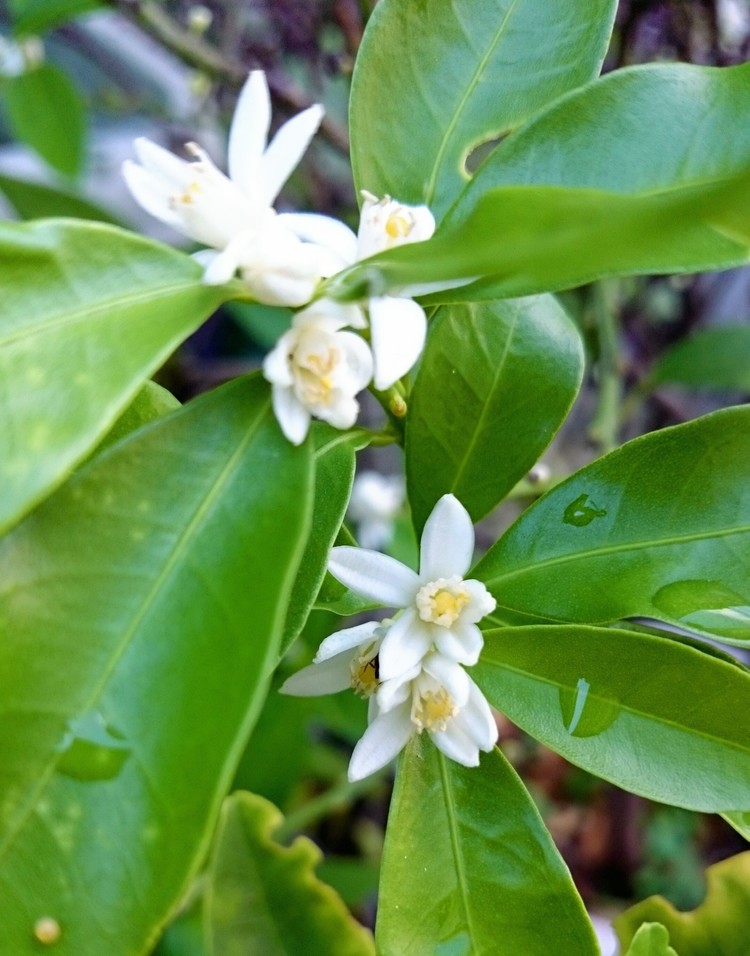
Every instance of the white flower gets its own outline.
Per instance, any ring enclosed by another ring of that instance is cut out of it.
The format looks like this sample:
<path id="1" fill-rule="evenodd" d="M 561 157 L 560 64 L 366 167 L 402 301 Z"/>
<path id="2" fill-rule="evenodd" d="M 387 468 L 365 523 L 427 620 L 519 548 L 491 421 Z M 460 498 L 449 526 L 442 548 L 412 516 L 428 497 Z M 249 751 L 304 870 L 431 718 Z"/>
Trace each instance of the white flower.
<path id="1" fill-rule="evenodd" d="M 124 178 L 135 199 L 152 215 L 210 249 L 199 252 L 199 261 L 206 266 L 205 281 L 212 285 L 226 282 L 239 270 L 251 293 L 265 304 L 297 306 L 308 303 L 322 277 L 331 275 L 344 265 L 329 237 L 345 227 L 331 219 L 327 232 L 329 239 L 325 245 L 309 241 L 296 229 L 294 217 L 278 216 L 272 206 L 282 186 L 298 163 L 322 120 L 323 108 L 315 104 L 285 123 L 267 146 L 271 113 L 270 98 L 264 72 L 253 71 L 241 91 L 231 126 L 228 147 L 229 178 L 220 171 L 202 149 L 193 143 L 186 147 L 195 159 L 189 163 L 143 137 L 134 142 L 140 164 L 127 160 L 123 165 Z"/>
<path id="2" fill-rule="evenodd" d="M 325 639 L 320 646 L 312 664 L 302 669 L 287 679 L 280 689 L 281 692 L 295 696 L 318 696 L 336 692 L 349 688 L 363 698 L 372 698 L 380 685 L 377 654 L 389 621 L 379 623 L 372 622 L 339 631 Z"/>
<path id="3" fill-rule="evenodd" d="M 392 623 L 386 620 L 378 624 L 373 622 L 339 631 L 323 641 L 312 664 L 288 678 L 280 689 L 282 693 L 298 696 L 320 696 L 349 688 L 369 702 L 369 727 L 353 751 L 348 774 L 351 781 L 364 778 L 383 767 L 400 752 L 413 735 L 426 730 L 438 748 L 449 757 L 466 766 L 477 766 L 480 751 L 490 751 L 498 737 L 497 727 L 486 699 L 460 665 L 436 652 L 430 653 L 418 664 L 395 679 L 381 681 L 379 651 Z"/>
<path id="4" fill-rule="evenodd" d="M 348 510 L 348 516 L 357 526 L 357 537 L 361 546 L 370 549 L 379 550 L 390 541 L 393 535 L 393 525 L 394 519 L 404 505 L 405 491 L 402 477 L 395 475 L 384 475 L 374 470 L 364 470 L 356 476 L 353 485 Z"/>
<path id="5" fill-rule="evenodd" d="M 340 331 L 346 326 L 361 324 L 364 320 L 357 306 L 340 304 L 322 298 L 296 315 L 289 331 L 282 335 L 274 349 L 265 357 L 263 375 L 271 383 L 274 412 L 286 437 L 295 444 L 300 444 L 306 436 L 312 416 L 325 420 L 335 427 L 342 429 L 351 427 L 356 420 L 359 406 L 354 396 L 368 384 L 372 375 L 372 357 L 368 346 L 361 337 L 352 332 Z"/>
<path id="6" fill-rule="evenodd" d="M 361 260 L 395 247 L 406 244 L 424 241 L 432 237 L 436 227 L 434 218 L 427 205 L 413 206 L 403 204 L 387 195 L 380 199 L 366 190 L 362 190 L 363 202 L 357 239 L 357 260 Z"/>
<path id="7" fill-rule="evenodd" d="M 438 653 L 432 652 L 408 675 L 381 683 L 374 696 L 375 706 L 370 708 L 370 724 L 354 749 L 348 771 L 350 781 L 359 780 L 377 771 L 393 759 L 415 734 L 427 730 L 434 743 L 446 756 L 465 766 L 478 766 L 480 751 L 490 751 L 498 739 L 498 730 L 487 701 L 477 686 L 458 664 Z"/>
<path id="8" fill-rule="evenodd" d="M 426 206 L 407 206 L 386 195 L 381 201 L 363 189 L 363 201 L 358 236 L 342 224 L 327 217 L 291 213 L 286 218 L 293 226 L 298 235 L 328 250 L 340 263 L 338 270 L 384 250 L 430 238 L 436 228 L 434 218 Z M 421 306 L 405 294 L 401 296 L 371 297 L 367 304 L 371 334 L 371 345 L 374 361 L 374 385 L 379 391 L 389 388 L 412 368 L 423 350 L 426 334 L 426 316 Z"/>
<path id="9" fill-rule="evenodd" d="M 337 547 L 332 550 L 328 566 L 330 573 L 346 586 L 363 597 L 404 611 L 396 617 L 383 640 L 379 655 L 379 675 L 385 681 L 398 677 L 417 665 L 434 648 L 450 659 L 468 665 L 476 663 L 483 644 L 483 637 L 476 623 L 495 608 L 496 602 L 481 582 L 463 578 L 471 564 L 474 545 L 474 533 L 470 516 L 453 495 L 445 495 L 437 503 L 425 525 L 421 542 L 419 574 L 392 558 L 374 551 L 352 547 Z"/>

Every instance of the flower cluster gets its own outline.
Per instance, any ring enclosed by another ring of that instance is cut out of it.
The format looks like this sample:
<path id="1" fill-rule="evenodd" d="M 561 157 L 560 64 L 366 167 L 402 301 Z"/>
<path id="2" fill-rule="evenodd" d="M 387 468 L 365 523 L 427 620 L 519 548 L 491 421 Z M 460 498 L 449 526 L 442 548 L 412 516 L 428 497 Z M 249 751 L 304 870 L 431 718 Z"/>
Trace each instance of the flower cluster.
<path id="1" fill-rule="evenodd" d="M 465 766 L 477 766 L 480 751 L 490 751 L 497 740 L 498 731 L 487 701 L 463 667 L 476 663 L 484 641 L 477 623 L 495 608 L 495 601 L 481 582 L 464 578 L 473 558 L 474 534 L 470 516 L 453 495 L 444 495 L 437 503 L 422 534 L 419 573 L 383 554 L 355 547 L 334 547 L 328 569 L 342 583 L 361 596 L 399 610 L 393 619 L 363 624 L 333 633 L 323 641 L 312 664 L 286 680 L 282 692 L 301 696 L 326 694 L 350 688 L 369 701 L 368 728 L 354 750 L 349 768 L 349 778 L 356 781 L 373 773 L 393 759 L 413 736 L 426 730 L 440 751 Z"/>
<path id="2" fill-rule="evenodd" d="M 272 107 L 264 72 L 252 71 L 240 94 L 228 141 L 228 176 L 221 172 L 199 145 L 187 144 L 190 161 L 183 160 L 147 139 L 136 139 L 135 150 L 140 162 L 126 161 L 122 171 L 132 195 L 149 213 L 206 248 L 194 255 L 205 268 L 205 282 L 223 285 L 237 275 L 256 302 L 301 309 L 264 364 L 264 375 L 272 386 L 274 410 L 285 436 L 296 445 L 304 440 L 313 415 L 339 428 L 352 427 L 359 409 L 355 396 L 372 381 L 377 390 L 388 389 L 412 368 L 423 348 L 427 321 L 422 307 L 406 295 L 374 297 L 359 305 L 345 306 L 317 294 L 322 281 L 360 260 L 392 247 L 431 238 L 436 224 L 427 206 L 406 206 L 387 196 L 380 199 L 365 191 L 358 235 L 337 219 L 312 213 L 278 213 L 273 206 L 283 185 L 300 160 L 323 119 L 323 108 L 316 104 L 286 122 L 268 143 Z M 369 327 L 369 342 L 344 328 L 361 331 Z"/>

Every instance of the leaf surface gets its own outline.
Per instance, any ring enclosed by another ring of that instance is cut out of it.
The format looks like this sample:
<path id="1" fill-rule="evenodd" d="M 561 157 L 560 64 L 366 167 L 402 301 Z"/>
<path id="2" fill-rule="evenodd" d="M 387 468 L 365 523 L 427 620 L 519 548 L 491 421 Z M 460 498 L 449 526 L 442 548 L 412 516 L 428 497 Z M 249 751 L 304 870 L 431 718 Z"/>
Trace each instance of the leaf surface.
<path id="1" fill-rule="evenodd" d="M 52 916 L 62 927 L 59 956 L 130 956 L 148 951 L 201 859 L 214 818 L 261 702 L 276 658 L 291 587 L 307 534 L 311 510 L 312 474 L 309 447 L 295 448 L 283 439 L 273 418 L 265 382 L 242 378 L 143 428 L 93 460 L 0 543 L 0 833 L 0 891 L 4 900 L 0 951 L 20 956 L 37 952 L 31 930 L 39 916 Z"/>
<path id="2" fill-rule="evenodd" d="M 154 370 L 221 303 L 223 291 L 203 285 L 201 268 L 188 257 L 167 247 L 102 224 L 51 220 L 23 225 L 0 223 L 0 255 L 4 293 L 0 317 L 0 408 L 7 425 L 0 433 L 0 473 L 4 493 L 0 497 L 0 530 L 4 530 L 52 491 L 110 428 Z"/>
<path id="3" fill-rule="evenodd" d="M 406 433 L 406 468 L 410 502 L 415 523 L 420 530 L 441 495 L 453 492 L 476 521 L 488 513 L 530 469 L 564 420 L 580 387 L 584 360 L 580 336 L 555 299 L 551 295 L 537 298 L 447 307 L 435 316 L 409 404 Z"/>
<path id="4" fill-rule="evenodd" d="M 422 956 L 427 953 L 445 953 L 454 956 L 519 956 L 547 956 L 552 951 L 562 956 L 596 956 L 599 952 L 592 929 L 568 872 L 526 789 L 498 749 L 482 756 L 479 768 L 466 768 L 444 757 L 427 738 L 415 737 L 408 746 L 400 762 L 389 816 L 381 879 L 376 941 L 381 956 Z"/>
<path id="5" fill-rule="evenodd" d="M 472 573 L 487 584 L 501 607 L 550 619 L 597 623 L 632 617 L 654 619 L 694 632 L 716 636 L 732 644 L 750 640 L 750 485 L 748 481 L 748 444 L 750 440 L 750 407 L 724 409 L 695 421 L 642 436 L 590 464 L 551 490 L 526 511 L 481 560 Z"/>
<path id="6" fill-rule="evenodd" d="M 573 763 L 621 787 L 648 798 L 694 810 L 713 812 L 750 809 L 750 726 L 736 716 L 750 707 L 750 673 L 744 668 L 673 640 L 619 629 L 550 625 L 507 628 L 488 632 L 482 657 L 473 674 L 490 702 L 515 723 Z"/>

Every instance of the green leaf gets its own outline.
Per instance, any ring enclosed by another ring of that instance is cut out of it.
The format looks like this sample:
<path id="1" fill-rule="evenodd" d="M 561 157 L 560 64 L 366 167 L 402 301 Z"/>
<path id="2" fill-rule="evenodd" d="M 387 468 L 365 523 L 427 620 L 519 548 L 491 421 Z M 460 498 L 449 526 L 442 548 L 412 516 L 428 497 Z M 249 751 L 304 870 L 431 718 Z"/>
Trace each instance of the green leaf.
<path id="1" fill-rule="evenodd" d="M 669 944 L 669 934 L 666 928 L 658 923 L 643 923 L 635 934 L 625 956 L 679 956 Z"/>
<path id="2" fill-rule="evenodd" d="M 41 915 L 53 917 L 62 928 L 59 956 L 134 956 L 152 944 L 202 858 L 215 816 L 265 692 L 269 672 L 275 662 L 288 599 L 311 517 L 313 475 L 309 447 L 295 448 L 282 438 L 272 414 L 266 383 L 257 378 L 237 380 L 136 432 L 92 462 L 0 542 L 0 833 L 1 952 L 22 956 L 38 952 L 31 929 Z"/>
<path id="3" fill-rule="evenodd" d="M 750 841 L 750 811 L 742 812 L 728 812 L 721 814 L 729 824 L 747 840 Z"/>
<path id="4" fill-rule="evenodd" d="M 747 169 L 750 152 L 750 129 L 737 124 L 737 116 L 750 113 L 750 64 L 726 68 L 673 64 L 654 64 L 619 70 L 572 92 L 506 138 L 482 166 L 450 214 L 451 222 L 465 218 L 487 190 L 502 185 L 547 185 L 596 189 L 644 196 L 679 188 L 696 188 L 719 179 L 736 177 Z"/>
<path id="5" fill-rule="evenodd" d="M 594 934 L 568 872 L 526 789 L 499 750 L 483 756 L 480 768 L 465 768 L 445 758 L 425 737 L 416 737 L 408 746 L 400 763 L 389 815 L 382 870 L 376 939 L 381 956 L 419 956 L 435 953 L 456 955 L 486 953 L 496 956 L 587 956 L 599 953 Z"/>
<path id="6" fill-rule="evenodd" d="M 748 448 L 750 444 L 750 407 L 736 407 L 635 439 L 584 468 L 551 490 L 523 514 L 479 563 L 473 573 L 489 587 L 501 607 L 556 620 L 598 623 L 630 617 L 657 619 L 697 633 L 716 635 L 730 644 L 750 640 L 750 488 L 748 481 Z"/>
<path id="7" fill-rule="evenodd" d="M 474 277 L 483 280 L 434 294 L 426 301 L 433 303 L 505 298 L 566 289 L 609 276 L 695 271 L 733 267 L 750 260 L 750 233 L 743 221 L 750 218 L 750 155 L 745 172 L 740 177 L 718 178 L 697 186 L 675 186 L 641 196 L 553 186 L 502 186 L 485 193 L 470 216 L 459 224 L 438 231 L 431 240 L 394 248 L 346 269 L 327 284 L 327 294 L 343 299 L 387 294 L 417 294 Z"/>
<path id="8" fill-rule="evenodd" d="M 737 326 L 703 330 L 680 342 L 665 353 L 649 375 L 646 384 L 651 387 L 672 383 L 694 388 L 735 389 L 750 392 L 750 325 Z"/>
<path id="9" fill-rule="evenodd" d="M 706 872 L 707 892 L 705 901 L 693 911 L 686 913 L 678 912 L 665 899 L 656 896 L 637 904 L 618 917 L 613 923 L 622 947 L 629 945 L 640 924 L 657 921 L 668 929 L 669 939 L 680 956 L 747 956 L 750 931 L 750 853 L 744 853 L 708 867 Z"/>
<path id="10" fill-rule="evenodd" d="M 455 494 L 476 521 L 486 515 L 533 465 L 564 420 L 579 389 L 583 370 L 583 350 L 578 333 L 554 298 L 548 297 L 445 308 L 435 317 L 409 405 L 406 433 L 406 467 L 409 497 L 415 524 L 420 530 L 440 496 L 449 492 Z"/>
<path id="11" fill-rule="evenodd" d="M 2 412 L 7 425 L 0 433 L 0 530 L 4 530 L 54 489 L 107 432 L 152 372 L 221 302 L 223 291 L 203 284 L 201 268 L 188 257 L 158 244 L 105 225 L 54 220 L 30 224 L 0 223 L 0 262 L 3 278 L 3 308 L 0 317 L 0 379 L 3 383 Z"/>
<path id="12" fill-rule="evenodd" d="M 76 176 L 81 170 L 84 159 L 87 131 L 85 107 L 80 95 L 65 72 L 51 64 L 46 63 L 6 80 L 3 89 L 8 117 L 14 136 L 34 149 L 50 166 L 69 176 Z"/>
<path id="13" fill-rule="evenodd" d="M 9 4 L 13 17 L 13 25 L 14 33 L 18 35 L 41 33 L 53 27 L 66 20 L 102 6 L 101 0 L 10 0 Z"/>
<path id="14" fill-rule="evenodd" d="M 713 812 L 750 808 L 750 728 L 737 715 L 750 707 L 750 673 L 745 669 L 670 639 L 617 629 L 550 625 L 508 628 L 487 632 L 482 658 L 472 673 L 491 703 L 515 723 L 578 766 L 639 795 L 689 809 Z"/>
<path id="15" fill-rule="evenodd" d="M 0 174 L 0 189 L 21 218 L 28 219 L 47 217 L 71 217 L 97 221 L 117 225 L 118 221 L 108 212 L 78 195 L 43 184 L 15 178 Z"/>
<path id="16" fill-rule="evenodd" d="M 336 893 L 315 876 L 314 869 L 323 856 L 313 841 L 301 836 L 288 848 L 274 842 L 272 835 L 283 819 L 278 810 L 264 799 L 249 793 L 239 792 L 225 800 L 217 833 L 206 896 L 206 912 L 211 956 L 245 956 L 250 953 L 279 956 L 296 953 L 314 956 L 375 956 L 371 934 L 353 919 Z"/>
<path id="17" fill-rule="evenodd" d="M 352 88 L 350 111 L 353 165 L 357 186 L 378 194 L 391 193 L 403 202 L 427 203 L 439 218 L 469 179 L 464 164 L 473 147 L 506 133 L 554 98 L 596 76 L 606 51 L 616 4 L 611 0 L 567 0 L 555 3 L 548 16 L 540 17 L 536 0 L 494 0 L 480 4 L 467 0 L 381 0 L 370 18 L 357 59 Z"/>
<path id="18" fill-rule="evenodd" d="M 166 389 L 152 381 L 147 381 L 136 395 L 134 399 L 114 424 L 97 448 L 97 452 L 101 451 L 125 437 L 135 430 L 152 421 L 181 407 L 181 403 Z"/>
<path id="19" fill-rule="evenodd" d="M 355 469 L 355 453 L 347 434 L 317 422 L 313 429 L 316 447 L 315 456 L 315 501 L 312 524 L 304 556 L 301 562 L 289 608 L 280 652 L 284 652 L 300 632 L 315 601 L 326 573 L 328 554 L 340 529 L 348 505 Z"/>

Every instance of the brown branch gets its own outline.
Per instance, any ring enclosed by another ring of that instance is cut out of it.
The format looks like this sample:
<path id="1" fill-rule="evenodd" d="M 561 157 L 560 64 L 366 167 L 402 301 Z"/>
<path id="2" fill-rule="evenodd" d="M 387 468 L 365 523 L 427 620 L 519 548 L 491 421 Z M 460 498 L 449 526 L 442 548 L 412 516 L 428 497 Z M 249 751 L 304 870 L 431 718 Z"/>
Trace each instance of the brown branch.
<path id="1" fill-rule="evenodd" d="M 148 0 L 106 0 L 108 5 L 133 19 L 164 46 L 186 63 L 214 77 L 225 81 L 234 88 L 239 88 L 247 76 L 249 67 L 238 59 L 223 55 L 198 35 L 183 27 L 172 18 L 159 3 Z M 300 88 L 284 82 L 275 77 L 268 76 L 269 89 L 273 98 L 290 111 L 298 112 L 313 104 Z M 329 117 L 325 117 L 320 128 L 322 135 L 335 147 L 347 155 L 349 146 L 347 133 L 340 125 Z"/>

